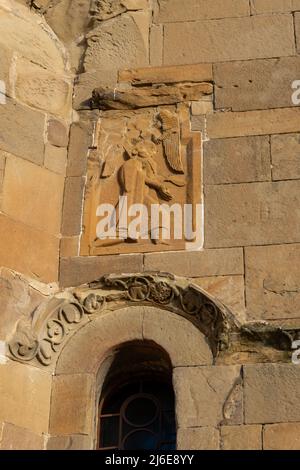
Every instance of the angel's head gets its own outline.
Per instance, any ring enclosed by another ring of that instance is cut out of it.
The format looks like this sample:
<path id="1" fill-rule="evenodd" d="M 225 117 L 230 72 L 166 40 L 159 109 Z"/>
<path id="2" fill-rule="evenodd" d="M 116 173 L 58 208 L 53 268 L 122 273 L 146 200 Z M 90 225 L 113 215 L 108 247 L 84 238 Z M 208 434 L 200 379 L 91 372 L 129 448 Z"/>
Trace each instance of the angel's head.
<path id="1" fill-rule="evenodd" d="M 155 157 L 156 153 L 156 146 L 153 142 L 149 141 L 144 141 L 146 142 L 141 142 L 137 144 L 134 148 L 131 155 L 146 159 Z"/>

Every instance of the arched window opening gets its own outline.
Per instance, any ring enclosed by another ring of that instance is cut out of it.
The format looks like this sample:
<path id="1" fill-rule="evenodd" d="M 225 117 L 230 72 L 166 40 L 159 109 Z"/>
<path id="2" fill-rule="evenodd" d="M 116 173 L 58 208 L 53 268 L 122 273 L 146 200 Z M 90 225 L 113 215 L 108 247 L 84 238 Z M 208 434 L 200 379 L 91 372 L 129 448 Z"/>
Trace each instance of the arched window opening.
<path id="1" fill-rule="evenodd" d="M 138 450 L 169 450 L 176 449 L 176 428 L 174 396 L 170 361 L 166 353 L 153 343 L 149 342 L 136 342 L 125 345 L 117 351 L 109 372 L 103 386 L 103 390 L 99 405 L 98 449 Z"/>

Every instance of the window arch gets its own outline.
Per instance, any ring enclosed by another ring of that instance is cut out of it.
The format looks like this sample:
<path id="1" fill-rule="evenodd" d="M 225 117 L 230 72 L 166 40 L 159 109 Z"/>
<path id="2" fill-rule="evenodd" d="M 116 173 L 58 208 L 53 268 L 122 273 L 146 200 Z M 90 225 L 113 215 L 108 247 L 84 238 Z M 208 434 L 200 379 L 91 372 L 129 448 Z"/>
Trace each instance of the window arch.
<path id="1" fill-rule="evenodd" d="M 169 358 L 165 352 L 152 342 L 140 341 L 126 344 L 117 351 L 105 381 L 99 403 L 98 436 L 98 449 L 141 450 L 171 450 L 176 448 L 175 398 L 172 383 L 172 371 Z"/>

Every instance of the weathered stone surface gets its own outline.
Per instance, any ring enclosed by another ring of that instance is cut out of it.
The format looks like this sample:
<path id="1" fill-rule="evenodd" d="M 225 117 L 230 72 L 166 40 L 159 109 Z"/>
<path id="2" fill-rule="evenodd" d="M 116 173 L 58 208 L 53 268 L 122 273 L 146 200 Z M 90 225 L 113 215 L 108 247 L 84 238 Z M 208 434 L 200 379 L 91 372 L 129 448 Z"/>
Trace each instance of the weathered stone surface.
<path id="1" fill-rule="evenodd" d="M 213 360 L 212 353 L 204 335 L 193 325 L 187 320 L 171 313 L 160 310 L 153 307 L 147 307 L 144 312 L 143 327 L 143 338 L 154 341 L 158 344 L 169 354 L 173 367 L 200 365 L 211 365 Z"/>
<path id="2" fill-rule="evenodd" d="M 177 403 L 176 404 L 177 422 L 179 427 L 215 426 L 221 423 L 224 418 L 223 411 L 224 404 L 240 374 L 240 366 L 213 366 L 211 367 L 202 367 L 176 368 L 173 375 L 173 380 Z"/>
<path id="3" fill-rule="evenodd" d="M 159 8 L 157 8 L 157 13 L 154 18 L 155 22 L 161 23 L 193 21 L 197 20 L 233 17 L 248 16 L 250 12 L 249 9 L 249 4 L 247 0 L 216 0 L 212 2 L 208 2 L 207 0 L 186 0 L 183 2 L 180 0 L 159 0 Z"/>
<path id="4" fill-rule="evenodd" d="M 84 0 L 59 0 L 61 1 L 52 2 L 51 8 L 47 9 L 45 16 L 47 22 L 55 32 L 60 39 L 66 44 L 69 44 L 83 35 L 88 25 L 90 19 L 88 14 L 89 12 L 91 2 Z"/>
<path id="5" fill-rule="evenodd" d="M 299 265 L 300 257 L 300 245 L 288 244 L 284 245 L 253 247 L 245 248 L 246 284 L 247 310 L 249 319 L 268 319 L 295 318 L 299 317 L 300 299 L 300 269 Z"/>
<path id="6" fill-rule="evenodd" d="M 51 387 L 52 378 L 51 374 L 30 366 L 9 361 L 5 364 L 2 364 L 0 368 L 0 391 L 1 395 L 0 408 L 0 421 L 14 424 L 20 427 L 25 428 L 35 433 L 40 434 L 48 432 L 49 414 Z"/>
<path id="7" fill-rule="evenodd" d="M 79 252 L 80 238 L 79 236 L 75 236 L 73 237 L 64 237 L 61 239 L 60 248 L 60 256 L 63 257 L 74 257 L 78 256 Z"/>
<path id="8" fill-rule="evenodd" d="M 261 14 L 279 12 L 283 13 L 290 12 L 300 9 L 300 5 L 299 0 L 251 0 L 250 4 L 251 6 L 251 14 Z"/>
<path id="9" fill-rule="evenodd" d="M 12 55 L 13 57 L 12 51 L 6 48 L 2 45 L 1 44 L 1 48 L 0 69 L 0 79 L 5 85 L 5 93 L 9 94 L 10 89 L 9 78 L 10 69 L 12 64 Z M 4 91 L 1 87 L 0 93 Z M 3 83 L 2 86 L 3 88 Z"/>
<path id="10" fill-rule="evenodd" d="M 153 66 L 161 66 L 163 62 L 163 26 L 161 25 L 152 25 L 150 31 L 150 46 L 149 44 L 150 50 L 150 65 Z"/>
<path id="11" fill-rule="evenodd" d="M 177 432 L 177 450 L 219 450 L 219 444 L 220 438 L 218 429 L 211 427 L 203 427 L 199 428 L 179 428 Z"/>
<path id="12" fill-rule="evenodd" d="M 248 365 L 244 366 L 244 376 L 245 390 L 244 394 L 245 416 L 245 420 L 246 424 L 264 423 L 297 422 L 300 418 L 300 371 L 299 366 L 290 364 L 256 364 L 254 365 Z"/>
<path id="13" fill-rule="evenodd" d="M 145 68 L 126 70 L 119 71 L 119 82 L 128 82 L 134 85 L 138 85 L 155 84 L 166 83 L 193 82 L 209 82 L 213 80 L 213 72 L 211 64 L 197 64 L 193 65 L 182 65 Z"/>
<path id="14" fill-rule="evenodd" d="M 67 147 L 68 145 L 68 136 L 69 130 L 66 124 L 60 121 L 54 119 L 50 119 L 48 122 L 47 127 L 47 139 L 50 144 L 57 147 Z"/>
<path id="15" fill-rule="evenodd" d="M 284 181 L 273 183 L 260 183 L 225 185 L 206 186 L 205 193 L 205 247 L 209 248 L 286 243 L 295 243 L 300 241 L 300 218 L 298 214 L 298 209 L 300 201 L 300 181 Z"/>
<path id="16" fill-rule="evenodd" d="M 48 144 L 45 145 L 45 149 L 44 166 L 48 169 L 60 175 L 66 175 L 67 159 L 67 150 L 64 148 L 56 147 Z"/>
<path id="17" fill-rule="evenodd" d="M 262 137 L 253 137 L 221 139 L 212 140 L 204 143 L 204 184 L 218 184 L 237 183 L 257 181 L 266 181 L 271 179 L 271 172 L 270 151 L 269 138 L 266 136 Z"/>
<path id="18" fill-rule="evenodd" d="M 26 429 L 14 425 L 9 423 L 3 423 L 2 436 L 0 447 L 1 450 L 43 450 L 44 446 L 44 436 L 36 434 L 31 432 Z"/>
<path id="19" fill-rule="evenodd" d="M 65 116 L 69 116 L 72 104 L 71 101 L 72 96 L 70 79 L 52 71 L 50 73 L 41 66 L 34 64 L 29 60 L 19 58 L 16 63 L 16 72 L 15 93 L 17 99 L 22 102 L 32 107 L 46 111 L 56 115 Z"/>
<path id="20" fill-rule="evenodd" d="M 271 137 L 272 170 L 273 180 L 281 180 L 300 179 L 300 134 L 289 134 L 287 135 L 279 135 Z"/>
<path id="21" fill-rule="evenodd" d="M 215 85 L 215 100 L 216 108 L 229 108 L 233 111 L 255 110 L 262 109 L 293 106 L 291 101 L 292 90 L 291 85 L 298 75 L 300 64 L 300 57 L 283 57 L 278 59 L 235 62 L 215 64 L 214 69 Z"/>
<path id="22" fill-rule="evenodd" d="M 94 376 L 86 374 L 76 374 L 72 375 L 63 375 L 55 376 L 53 380 L 53 384 L 51 400 L 51 408 L 49 430 L 50 434 L 55 435 L 90 434 L 92 430 L 92 423 L 94 412 Z M 63 405 L 63 413 L 62 410 L 62 403 Z"/>
<path id="23" fill-rule="evenodd" d="M 295 12 L 297 13 L 294 14 L 295 27 L 296 41 L 296 45 L 297 51 L 299 54 L 300 48 L 300 13 Z"/>
<path id="24" fill-rule="evenodd" d="M 0 105 L 0 149 L 4 150 L 8 152 L 22 157 L 38 164 L 42 164 L 43 160 L 44 146 L 45 115 L 39 112 L 23 106 L 8 97 L 5 105 Z"/>
<path id="25" fill-rule="evenodd" d="M 62 230 L 62 235 L 67 236 L 72 236 L 80 234 L 81 228 L 82 202 L 85 181 L 83 177 L 68 177 L 65 183 L 64 202 L 63 207 Z"/>
<path id="26" fill-rule="evenodd" d="M 0 248 L 0 255 L 1 265 L 10 268 L 43 282 L 55 282 L 58 278 L 59 239 L 43 231 L 40 231 L 21 223 L 15 221 L 1 213 L 0 218 L 0 237 L 1 241 Z"/>
<path id="27" fill-rule="evenodd" d="M 170 272 L 178 276 L 195 277 L 217 276 L 228 275 L 234 275 L 243 274 L 244 270 L 243 263 L 243 254 L 242 249 L 217 250 L 207 250 L 196 252 L 188 252 L 180 253 L 176 252 L 156 253 L 146 254 L 144 262 L 145 271 L 161 271 Z"/>
<path id="28" fill-rule="evenodd" d="M 192 102 L 192 106 L 191 108 L 193 117 L 194 116 L 205 115 L 213 112 L 213 103 L 211 99 L 211 97 L 207 96 L 208 97 L 203 97 L 201 100 Z"/>
<path id="29" fill-rule="evenodd" d="M 46 446 L 46 450 L 93 450 L 93 442 L 90 436 L 89 436 L 79 434 L 77 435 L 63 436 L 49 437 Z"/>
<path id="30" fill-rule="evenodd" d="M 92 147 L 93 141 L 93 134 L 96 123 L 85 123 L 82 119 L 79 123 L 75 123 L 71 126 L 69 147 L 68 150 L 68 157 L 67 176 L 82 176 L 85 174 L 87 163 L 87 159 L 89 147 Z"/>
<path id="31" fill-rule="evenodd" d="M 300 131 L 300 107 L 288 108 L 244 112 L 237 113 L 229 112 L 221 112 L 207 115 L 207 134 L 210 139 L 255 135 L 278 134 L 282 134 L 296 132 Z"/>
<path id="32" fill-rule="evenodd" d="M 211 276 L 207 277 L 194 279 L 193 281 L 216 299 L 228 307 L 240 322 L 245 322 L 245 300 L 244 291 L 245 289 L 243 276 Z"/>
<path id="33" fill-rule="evenodd" d="M 187 23 L 170 23 L 165 25 L 164 65 L 196 63 L 201 62 L 214 62 L 286 56 L 295 55 L 293 23 L 292 15 L 274 14 L 269 16 L 256 16 L 240 18 L 233 18 Z M 201 44 L 201 47 L 195 47 L 195 44 Z M 210 41 L 213 36 L 215 41 Z"/>
<path id="34" fill-rule="evenodd" d="M 242 426 L 221 426 L 221 450 L 262 450 L 262 426 L 258 425 L 246 425 Z"/>
<path id="35" fill-rule="evenodd" d="M 64 181 L 63 177 L 38 166 L 23 159 L 10 156 L 7 160 L 3 189 L 3 211 L 10 216 L 15 219 L 31 226 L 49 233 L 56 234 L 60 233 L 61 217 L 61 210 L 63 197 Z"/>
<path id="36" fill-rule="evenodd" d="M 264 426 L 263 441 L 264 446 L 264 450 L 300 450 L 300 423 L 283 423 L 281 424 L 273 424 Z"/>
<path id="37" fill-rule="evenodd" d="M 60 284 L 64 287 L 77 286 L 86 282 L 92 281 L 100 277 L 105 274 L 116 273 L 116 274 L 126 272 L 131 273 L 140 272 L 143 270 L 142 263 L 143 258 L 141 254 L 135 254 L 131 255 L 106 256 L 96 257 L 84 257 L 62 258 L 60 266 Z"/>

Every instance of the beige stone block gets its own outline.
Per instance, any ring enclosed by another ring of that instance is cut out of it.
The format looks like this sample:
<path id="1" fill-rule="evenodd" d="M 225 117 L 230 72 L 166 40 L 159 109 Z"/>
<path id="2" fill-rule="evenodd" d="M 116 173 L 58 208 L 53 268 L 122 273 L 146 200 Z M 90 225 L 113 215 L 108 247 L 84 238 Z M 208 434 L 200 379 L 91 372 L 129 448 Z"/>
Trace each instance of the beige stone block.
<path id="1" fill-rule="evenodd" d="M 93 425 L 93 420 L 95 404 L 94 376 L 86 374 L 76 374 L 72 375 L 58 375 L 53 378 L 53 386 L 51 400 L 51 408 L 49 430 L 50 434 L 55 435 L 86 434 L 91 434 Z"/>
<path id="2" fill-rule="evenodd" d="M 24 224 L 15 221 L 4 215 L 0 215 L 0 264 L 15 270 L 39 281 L 48 283 L 55 282 L 58 278 L 59 240 L 55 237 L 45 232 L 37 230 Z"/>
<path id="3" fill-rule="evenodd" d="M 70 138 L 68 152 L 68 157 L 67 176 L 81 176 L 85 175 L 87 162 L 87 158 L 89 149 L 93 144 L 93 135 L 96 125 L 96 120 L 91 117 L 91 119 L 88 123 L 81 120 L 80 122 L 72 124 L 70 132 Z"/>
<path id="4" fill-rule="evenodd" d="M 244 278 L 243 276 L 214 276 L 194 279 L 193 282 L 197 284 L 215 299 L 216 299 L 229 308 L 238 320 L 243 323 L 245 320 L 245 297 L 244 293 L 245 289 Z"/>
<path id="5" fill-rule="evenodd" d="M 63 257 L 74 257 L 78 256 L 79 252 L 80 237 L 79 236 L 75 236 L 73 237 L 65 237 L 61 239 L 60 248 L 60 256 Z"/>
<path id="6" fill-rule="evenodd" d="M 85 33 L 90 19 L 89 14 L 91 5 L 88 1 L 76 0 L 72 0 L 72 2 L 64 0 L 59 2 L 52 2 L 51 8 L 46 11 L 45 17 L 47 22 L 57 35 L 62 42 L 69 45 L 74 41 L 75 42 Z"/>
<path id="7" fill-rule="evenodd" d="M 45 151 L 44 166 L 51 171 L 56 173 L 60 175 L 65 175 L 67 166 L 67 150 L 64 148 L 57 147 L 47 144 L 45 147 Z"/>
<path id="8" fill-rule="evenodd" d="M 245 136 L 255 135 L 282 134 L 296 132 L 300 131 L 300 107 L 286 108 L 244 112 L 220 112 L 213 114 L 207 116 L 207 134 L 210 139 Z"/>
<path id="9" fill-rule="evenodd" d="M 62 235 L 66 236 L 70 236 L 79 235 L 81 231 L 82 203 L 85 181 L 84 177 L 68 177 L 65 182 L 64 201 L 63 205 L 62 228 Z"/>
<path id="10" fill-rule="evenodd" d="M 32 107 L 46 111 L 55 115 L 66 116 L 70 115 L 72 104 L 72 93 L 70 80 L 65 76 L 60 76 L 59 73 L 49 72 L 42 67 L 28 60 L 21 58 L 17 60 L 16 71 L 16 78 L 14 86 L 16 99 Z"/>
<path id="11" fill-rule="evenodd" d="M 295 0 L 250 0 L 251 9 L 251 13 L 254 14 L 277 13 L 277 12 L 281 13 L 290 12 L 294 10 L 296 3 L 299 7 L 299 0 L 293 1 Z"/>
<path id="12" fill-rule="evenodd" d="M 300 13 L 297 13 L 297 11 L 294 15 L 295 28 L 296 42 L 296 47 L 298 54 L 300 50 Z M 300 8 L 300 7 L 298 8 L 299 10 Z M 297 78 L 296 79 L 297 81 Z"/>
<path id="13" fill-rule="evenodd" d="M 240 18 L 229 18 L 220 20 L 196 21 L 189 23 L 169 23 L 165 25 L 164 60 L 164 65 L 183 64 L 205 62 L 216 62 L 286 56 L 295 55 L 293 20 L 292 15 L 273 14 L 269 16 L 256 16 Z M 201 45 L 201 47 L 195 47 L 195 43 Z M 213 36 L 214 41 L 210 41 Z"/>
<path id="14" fill-rule="evenodd" d="M 152 25 L 150 31 L 150 65 L 153 66 L 161 66 L 163 62 L 163 26 L 161 25 Z"/>
<path id="15" fill-rule="evenodd" d="M 44 446 L 44 436 L 33 433 L 28 430 L 12 424 L 8 423 L 3 423 L 2 438 L 0 444 L 0 450 L 43 450 Z"/>
<path id="16" fill-rule="evenodd" d="M 63 436 L 59 436 L 49 437 L 46 446 L 46 450 L 93 450 L 93 443 L 91 437 L 89 436 L 78 434 L 79 435 Z"/>
<path id="17" fill-rule="evenodd" d="M 272 424 L 264 426 L 263 440 L 263 444 L 264 450 L 300 450 L 300 423 L 284 423 L 280 424 Z"/>
<path id="18" fill-rule="evenodd" d="M 149 8 L 149 5 L 148 0 L 122 0 L 122 3 L 127 10 L 141 10 Z"/>
<path id="19" fill-rule="evenodd" d="M 295 318 L 299 318 L 300 298 L 300 245 L 286 244 L 288 245 L 282 245 L 254 247 L 245 248 L 246 286 L 247 310 L 249 319 L 272 319 Z"/>
<path id="20" fill-rule="evenodd" d="M 195 252 L 170 252 L 145 254 L 144 267 L 145 271 L 160 271 L 169 272 L 179 276 L 190 277 L 199 277 L 243 274 L 244 270 L 243 259 L 243 250 L 238 248 L 237 249 L 215 250 L 206 250 Z"/>
<path id="21" fill-rule="evenodd" d="M 12 63 L 12 58 L 13 54 L 11 50 L 7 48 L 2 45 L 1 47 L 0 66 L 0 79 L 5 85 L 5 90 L 1 89 L 0 93 L 6 92 L 5 93 L 9 95 L 10 95 L 10 85 L 9 81 L 10 71 Z"/>
<path id="22" fill-rule="evenodd" d="M 106 368 L 106 361 L 109 361 L 109 367 L 113 359 L 115 350 L 119 348 L 121 344 L 132 341 L 143 340 L 143 321 L 144 311 L 143 307 L 136 307 L 132 306 L 119 309 L 112 312 L 107 312 L 87 324 L 76 333 L 69 341 L 67 346 L 61 353 L 57 363 L 56 374 L 89 373 L 94 374 L 99 372 L 103 373 L 103 367 Z"/>
<path id="23" fill-rule="evenodd" d="M 181 367 L 174 370 L 173 377 L 173 381 L 176 397 L 176 408 L 177 422 L 179 427 L 217 426 L 223 421 L 224 417 L 223 410 L 227 400 L 234 385 L 240 376 L 240 366 L 213 366 L 211 367 Z"/>
<path id="24" fill-rule="evenodd" d="M 215 103 L 216 109 L 221 108 L 229 108 L 233 111 L 255 110 L 273 108 L 292 107 L 292 82 L 297 79 L 300 66 L 300 57 L 282 57 L 278 59 L 264 59 L 252 61 L 240 61 L 227 63 L 215 64 L 214 69 L 215 85 Z"/>
<path id="25" fill-rule="evenodd" d="M 221 446 L 222 450 L 262 450 L 262 426 L 258 425 L 243 425 L 239 426 L 221 426 Z"/>
<path id="26" fill-rule="evenodd" d="M 17 220 L 48 233 L 58 234 L 60 231 L 62 203 L 63 199 L 64 181 L 63 177 L 20 158 L 11 156 L 7 159 L 3 189 L 3 211 L 8 215 Z"/>
<path id="27" fill-rule="evenodd" d="M 191 121 L 191 127 L 192 131 L 200 131 L 204 137 L 205 140 L 206 138 L 206 117 L 205 115 L 201 115 L 195 116 L 193 114 Z"/>
<path id="28" fill-rule="evenodd" d="M 300 179 L 300 134 L 296 134 L 292 134 L 272 136 L 271 139 L 272 168 L 272 176 L 273 180 L 281 180 Z"/>
<path id="29" fill-rule="evenodd" d="M 244 392 L 245 424 L 266 423 L 297 422 L 300 418 L 300 369 L 298 365 L 288 364 L 256 364 L 244 366 Z"/>
<path id="30" fill-rule="evenodd" d="M 179 428 L 177 432 L 177 450 L 219 450 L 219 444 L 220 438 L 218 429 L 211 427 L 203 427 L 199 428 Z"/>
<path id="31" fill-rule="evenodd" d="M 213 112 L 213 104 L 211 100 L 204 100 L 200 101 L 193 101 L 192 104 L 192 115 L 196 116 L 199 115 L 204 115 Z"/>
<path id="32" fill-rule="evenodd" d="M 50 374 L 37 368 L 11 361 L 6 362 L 8 363 L 0 365 L 0 393 L 1 397 L 0 404 L 0 421 L 10 423 L 30 431 L 37 434 L 48 433 L 48 428 L 51 390 L 52 378 Z"/>
<path id="33" fill-rule="evenodd" d="M 50 119 L 47 124 L 47 139 L 50 144 L 57 147 L 67 147 L 69 138 L 68 137 L 69 131 L 68 126 L 64 123 L 58 120 L 54 119 Z"/>
<path id="34" fill-rule="evenodd" d="M 157 13 L 154 18 L 156 22 L 160 23 L 193 21 L 197 20 L 232 17 L 248 16 L 250 13 L 248 0 L 214 0 L 213 2 L 205 0 L 185 0 L 183 3 L 182 0 L 159 0 L 159 8 L 157 9 Z"/>
<path id="35" fill-rule="evenodd" d="M 0 149 L 19 156 L 38 164 L 42 164 L 44 156 L 44 138 L 45 118 L 44 114 L 21 105 L 7 97 L 5 105 L 0 105 Z"/>
<path id="36" fill-rule="evenodd" d="M 300 215 L 298 209 L 300 201 L 300 181 L 284 181 L 273 183 L 260 183 L 225 185 L 206 186 L 205 195 L 205 248 L 227 247 L 287 243 L 295 243 L 300 241 Z"/>
<path id="37" fill-rule="evenodd" d="M 269 138 L 267 136 L 259 137 L 254 137 L 219 139 L 209 141 L 204 143 L 204 184 L 219 184 L 236 183 L 271 180 L 271 173 L 270 150 Z"/>
<path id="38" fill-rule="evenodd" d="M 60 264 L 60 285 L 63 287 L 77 286 L 97 279 L 105 274 L 116 273 L 137 273 L 143 271 L 143 254 L 131 254 L 129 255 L 115 255 L 103 256 L 62 258 Z"/>
<path id="39" fill-rule="evenodd" d="M 153 341 L 159 345 L 167 352 L 170 357 L 173 367 L 203 365 L 211 365 L 213 361 L 212 353 L 207 341 L 203 334 L 188 320 L 177 315 L 154 307 L 146 307 L 145 310 L 143 324 L 143 338 Z"/>

